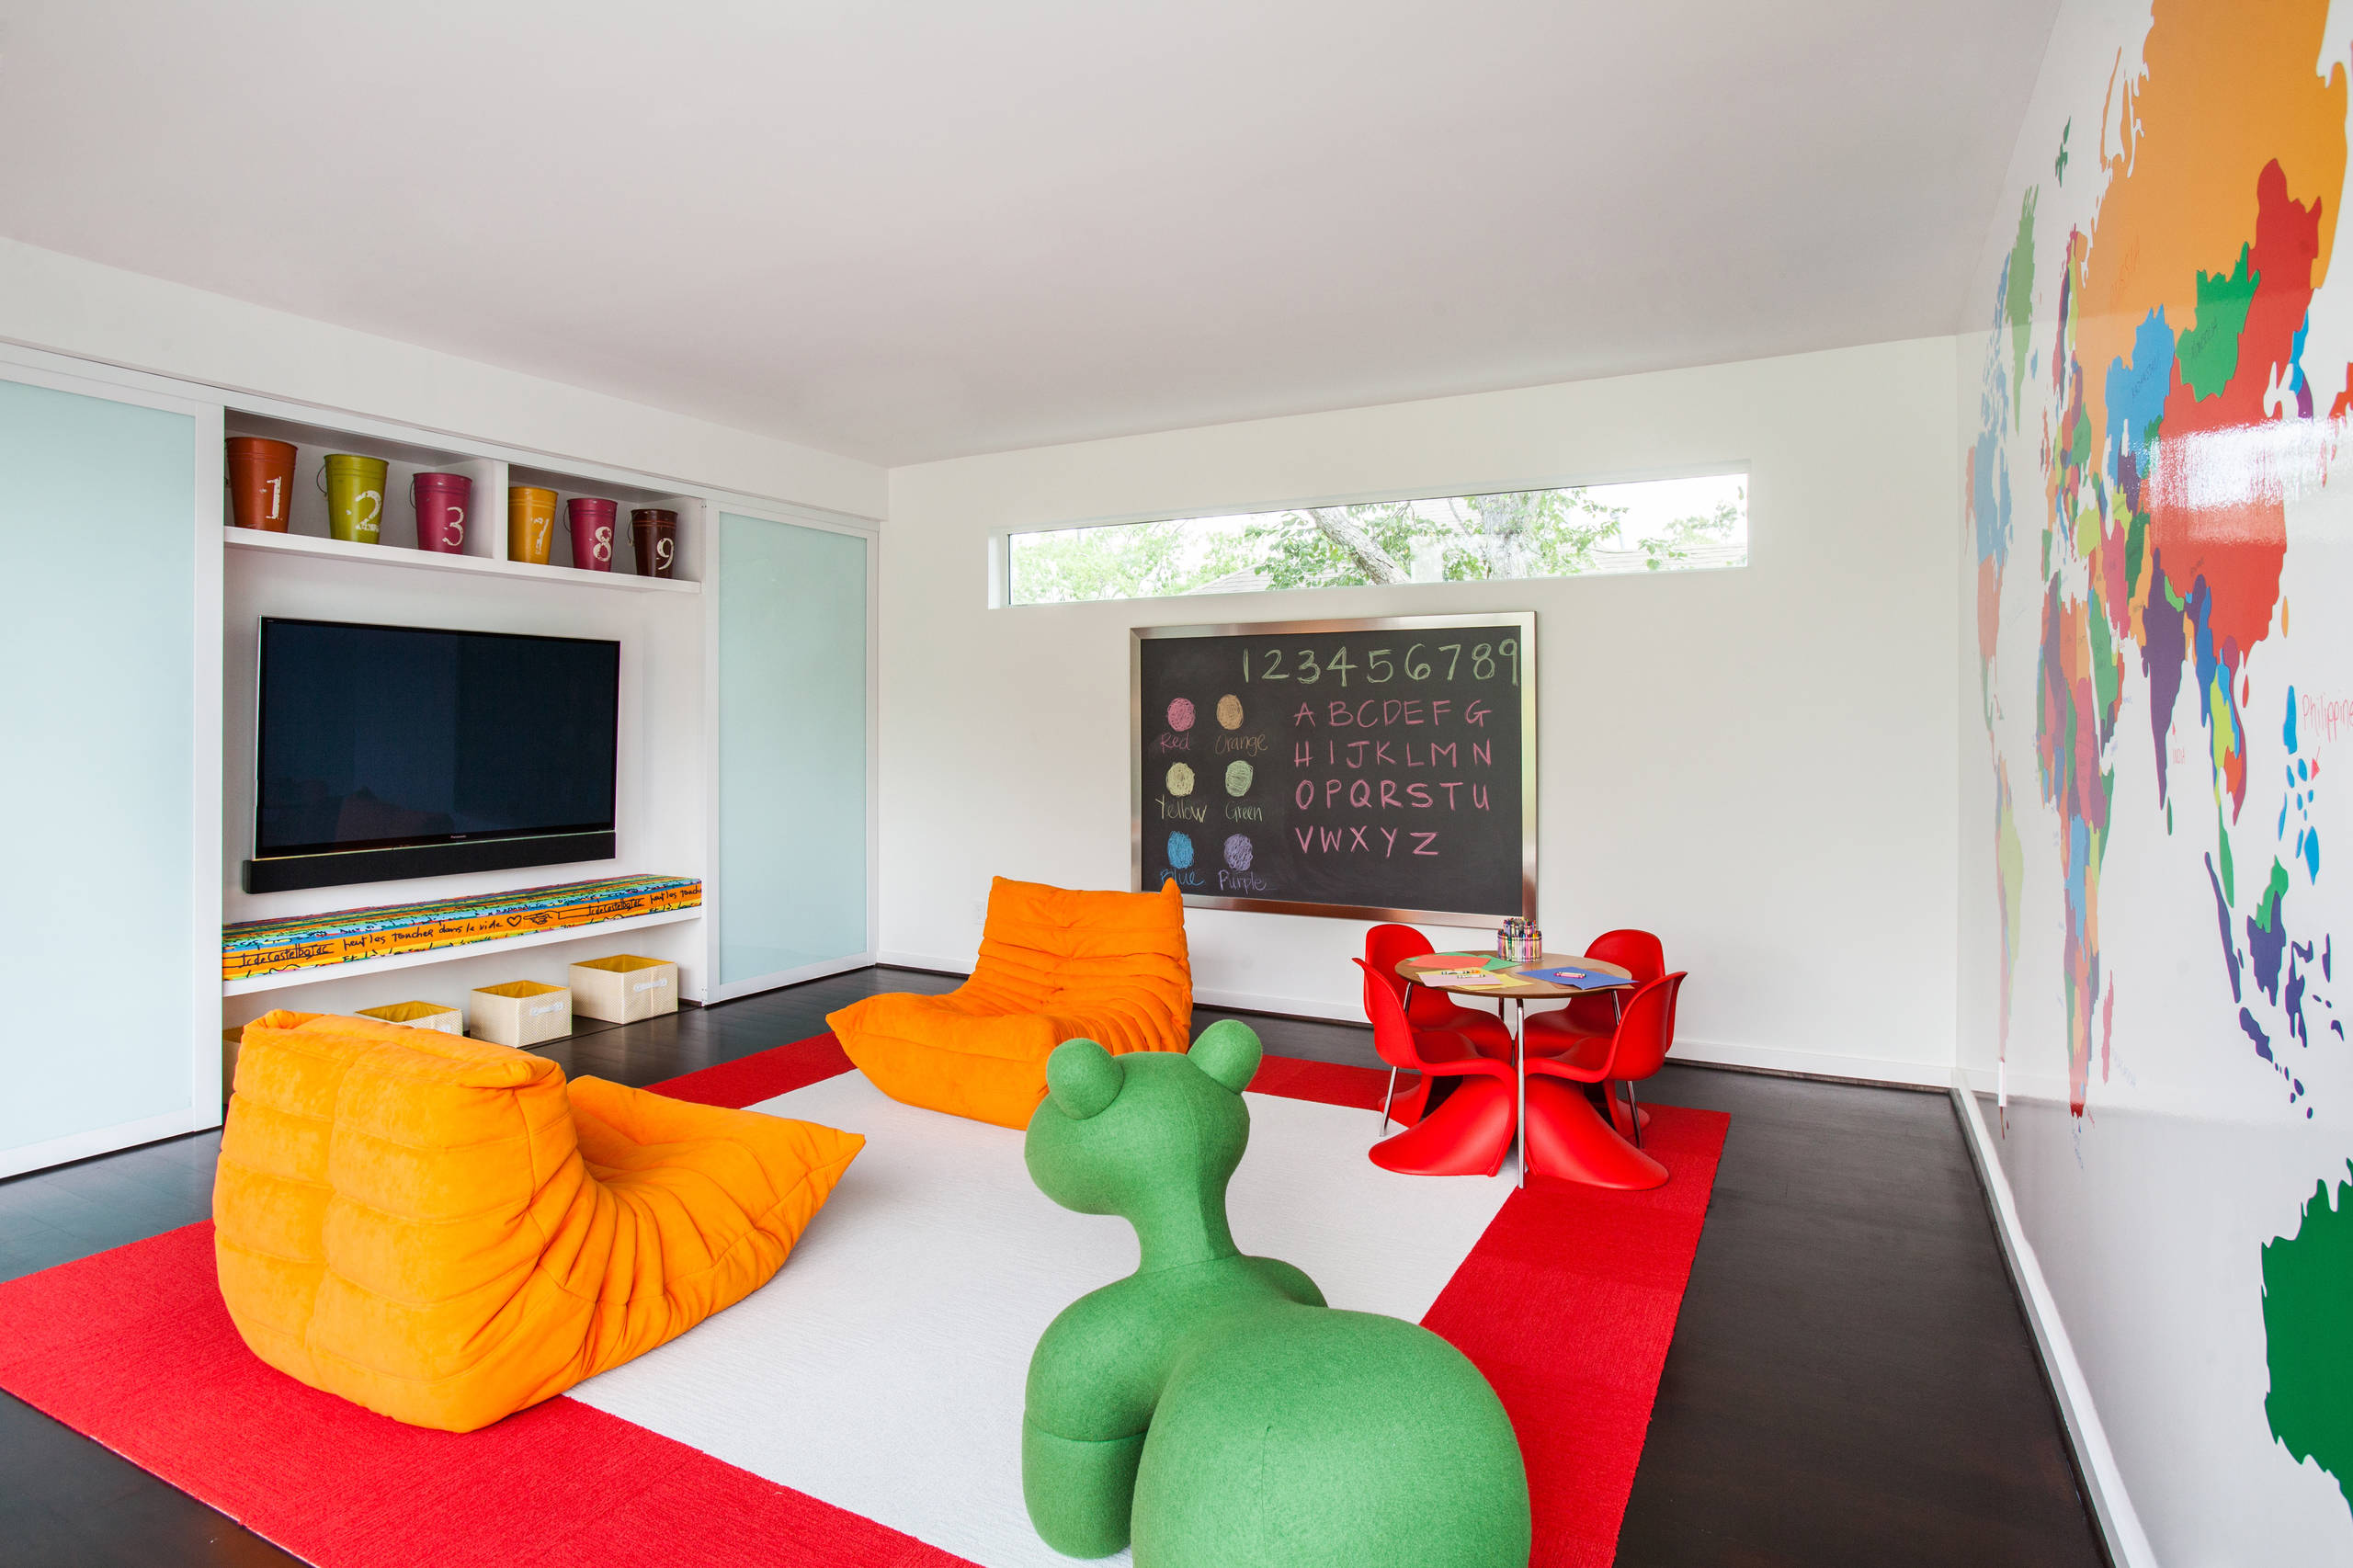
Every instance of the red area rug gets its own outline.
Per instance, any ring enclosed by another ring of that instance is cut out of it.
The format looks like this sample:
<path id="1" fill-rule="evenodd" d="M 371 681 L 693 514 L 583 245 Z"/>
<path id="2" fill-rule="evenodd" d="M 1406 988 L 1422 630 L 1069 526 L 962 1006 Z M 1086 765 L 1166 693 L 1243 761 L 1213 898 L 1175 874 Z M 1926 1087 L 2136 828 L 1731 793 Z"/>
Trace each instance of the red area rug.
<path id="1" fill-rule="evenodd" d="M 404 1568 L 407 1565 L 730 1568 L 755 1562 L 837 1568 L 955 1568 L 962 1560 L 901 1533 L 563 1397 L 462 1437 L 406 1426 L 295 1382 L 258 1362 L 239 1341 L 213 1283 L 210 1225 L 204 1222 L 0 1285 L 0 1387 L 323 1568 Z M 1728 1124 L 1722 1114 L 1655 1106 L 1645 1145 L 1675 1176 L 1654 1194 L 1613 1194 L 1546 1182 L 1509 1199 L 1425 1320 L 1479 1365 L 1510 1411 L 1529 1469 L 1538 1568 L 1598 1568 L 1610 1561 Z M 848 1068 L 828 1034 L 656 1085 L 700 1104 L 750 1105 Z M 1325 1103 L 1377 1108 L 1384 1075 L 1371 1070 L 1269 1057 L 1252 1088 Z"/>

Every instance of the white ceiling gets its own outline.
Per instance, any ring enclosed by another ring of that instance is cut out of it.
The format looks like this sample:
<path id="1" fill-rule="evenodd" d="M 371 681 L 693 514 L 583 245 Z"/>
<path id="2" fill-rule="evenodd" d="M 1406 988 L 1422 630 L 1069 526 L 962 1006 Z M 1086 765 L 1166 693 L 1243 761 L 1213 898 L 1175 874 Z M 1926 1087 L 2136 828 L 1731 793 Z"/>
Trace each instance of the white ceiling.
<path id="1" fill-rule="evenodd" d="M 0 40 L 0 232 L 28 243 L 884 463 L 1952 331 L 2055 9 L 2055 0 L 964 0 L 960 4 L 571 0 L 11 1 Z"/>

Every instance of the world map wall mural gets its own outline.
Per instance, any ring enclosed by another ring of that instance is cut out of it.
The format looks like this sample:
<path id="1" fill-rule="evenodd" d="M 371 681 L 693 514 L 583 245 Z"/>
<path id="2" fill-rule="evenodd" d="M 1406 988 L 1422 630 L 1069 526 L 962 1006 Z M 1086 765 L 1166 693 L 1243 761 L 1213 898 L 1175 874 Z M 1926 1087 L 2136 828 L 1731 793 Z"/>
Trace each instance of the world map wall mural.
<path id="1" fill-rule="evenodd" d="M 2043 1253 L 2084 1237 L 2086 1261 L 2056 1260 L 2063 1307 L 2158 1556 L 2170 1561 L 2353 1561 L 2353 987 L 2336 977 L 2353 933 L 2353 295 L 2331 264 L 2345 193 L 2353 17 L 2320 0 L 2160 0 L 2139 6 L 2071 0 L 2063 6 L 1972 307 L 1982 333 L 1964 337 L 1963 489 L 1978 720 L 1962 737 L 1962 811 L 1980 813 L 1968 914 L 1999 935 L 1984 975 L 1963 969 L 1984 1025 L 1962 1051 L 2003 1103 L 2005 1157 Z M 2167 1518 L 2248 1475 L 2297 1499 L 2273 1508 L 2268 1554 L 2241 1533 L 2228 1559 Z M 2119 1411 L 2204 1428 L 2234 1474 L 2175 1477 Z M 2171 1159 L 2196 1167 L 2212 1214 L 2183 1214 Z M 2229 1338 L 2213 1375 L 2190 1378 L 2178 1358 Z M 2127 1384 L 2171 1376 L 2187 1386 L 2171 1407 Z M 2175 1238 L 2137 1257 L 2123 1227 Z"/>

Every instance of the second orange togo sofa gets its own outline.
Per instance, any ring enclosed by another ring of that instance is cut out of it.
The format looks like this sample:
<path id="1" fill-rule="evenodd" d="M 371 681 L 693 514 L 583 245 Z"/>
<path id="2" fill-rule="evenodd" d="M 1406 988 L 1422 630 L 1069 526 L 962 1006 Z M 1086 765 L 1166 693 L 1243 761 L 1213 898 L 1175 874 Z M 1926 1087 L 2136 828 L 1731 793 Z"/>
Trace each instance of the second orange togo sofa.
<path id="1" fill-rule="evenodd" d="M 829 1016 L 827 1021 L 849 1058 L 881 1091 L 902 1102 L 1021 1130 L 1045 1092 L 1045 1062 L 1058 1044 L 1074 1038 L 1095 1039 L 1114 1055 L 1141 1051 L 1185 1051 L 1189 1043 L 1191 986 L 1181 897 L 1172 882 L 1156 893 L 1078 892 L 998 878 L 992 883 L 978 964 L 967 983 L 944 995 L 892 994 L 870 997 Z"/>

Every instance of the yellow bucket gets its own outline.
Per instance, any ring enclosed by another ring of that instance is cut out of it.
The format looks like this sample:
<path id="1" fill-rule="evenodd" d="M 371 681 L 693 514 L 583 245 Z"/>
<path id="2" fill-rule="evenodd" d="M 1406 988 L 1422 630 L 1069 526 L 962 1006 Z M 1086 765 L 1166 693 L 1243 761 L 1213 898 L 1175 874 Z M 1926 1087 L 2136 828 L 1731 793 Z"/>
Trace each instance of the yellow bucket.
<path id="1" fill-rule="evenodd" d="M 549 563 L 558 493 L 550 489 L 529 486 L 510 486 L 508 493 L 508 559 L 534 564 Z"/>
<path id="2" fill-rule="evenodd" d="M 344 541 L 378 543 L 389 464 L 383 460 L 351 454 L 332 454 L 325 458 L 319 484 L 328 497 L 331 537 Z"/>

